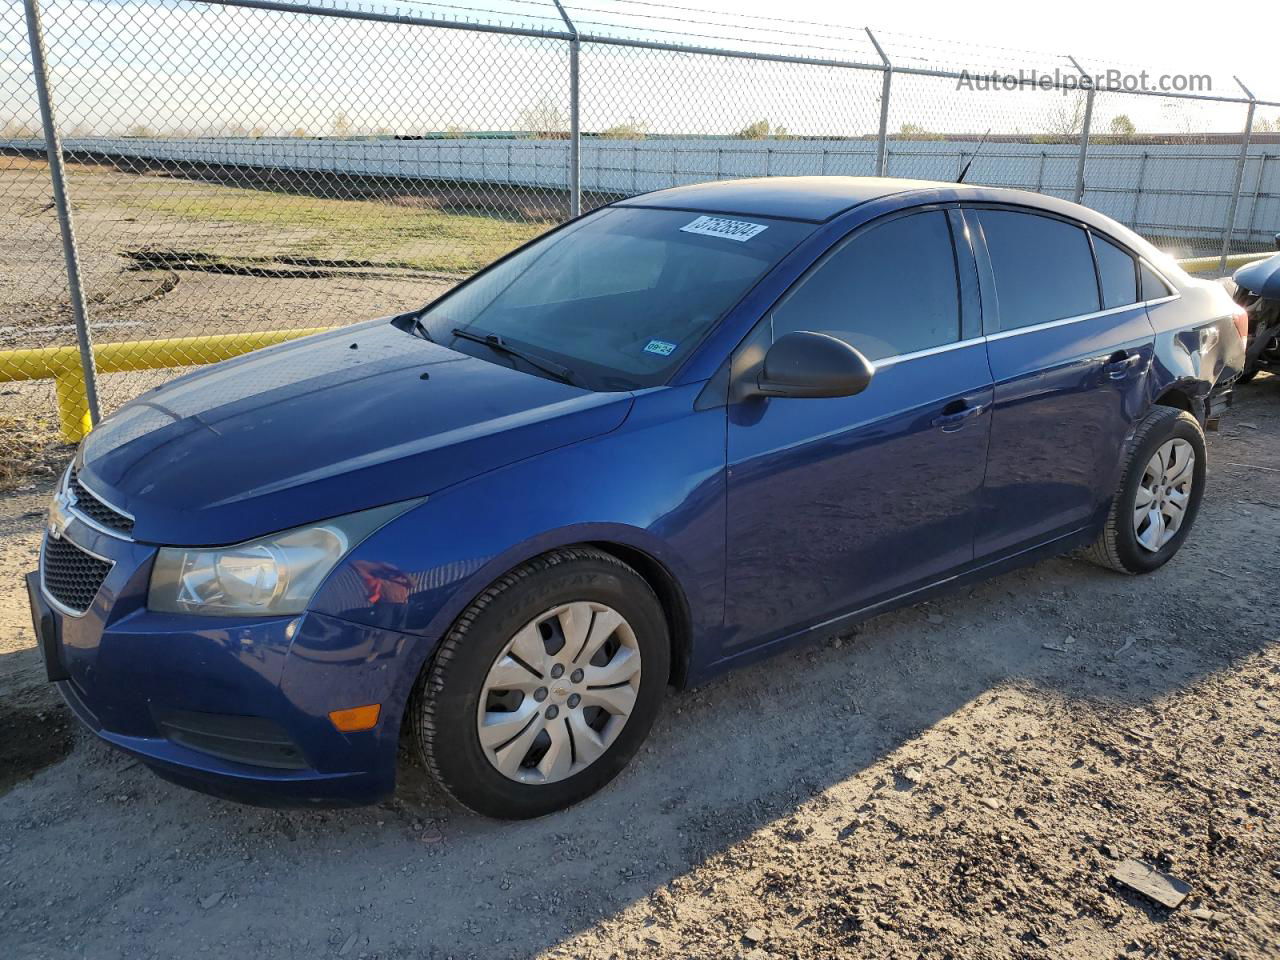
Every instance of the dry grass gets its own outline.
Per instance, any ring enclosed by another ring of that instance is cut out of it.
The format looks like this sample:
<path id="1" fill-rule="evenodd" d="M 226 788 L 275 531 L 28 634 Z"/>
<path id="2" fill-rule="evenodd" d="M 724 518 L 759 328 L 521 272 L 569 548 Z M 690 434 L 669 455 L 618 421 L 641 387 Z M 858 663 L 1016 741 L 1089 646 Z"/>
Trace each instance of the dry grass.
<path id="1" fill-rule="evenodd" d="M 554 225 L 549 222 L 514 222 L 507 219 L 368 200 L 330 199 L 183 181 L 181 190 L 147 188 L 155 178 L 138 178 L 137 197 L 113 197 L 113 201 L 135 208 L 139 217 L 150 211 L 204 224 L 246 225 L 263 229 L 276 255 L 400 263 L 422 270 L 446 273 L 471 273 Z M 215 241 L 201 252 L 219 255 L 242 255 L 243 249 L 225 249 Z"/>

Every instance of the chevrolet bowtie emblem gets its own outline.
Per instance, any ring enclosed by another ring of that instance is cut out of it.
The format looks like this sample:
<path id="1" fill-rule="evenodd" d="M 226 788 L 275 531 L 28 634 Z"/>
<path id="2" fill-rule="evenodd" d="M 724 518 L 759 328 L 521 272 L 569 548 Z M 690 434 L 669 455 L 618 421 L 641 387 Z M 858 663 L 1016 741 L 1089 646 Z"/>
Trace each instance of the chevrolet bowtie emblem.
<path id="1" fill-rule="evenodd" d="M 51 504 L 48 525 L 48 534 L 53 540 L 61 539 L 71 521 L 71 517 L 68 511 L 74 501 L 66 490 L 59 490 Z"/>

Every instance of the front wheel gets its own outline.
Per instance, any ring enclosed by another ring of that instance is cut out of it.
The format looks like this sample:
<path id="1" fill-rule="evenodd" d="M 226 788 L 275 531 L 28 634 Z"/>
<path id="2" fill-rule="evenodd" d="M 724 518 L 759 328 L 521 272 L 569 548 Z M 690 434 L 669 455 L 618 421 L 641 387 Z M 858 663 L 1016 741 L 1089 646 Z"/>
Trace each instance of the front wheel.
<path id="1" fill-rule="evenodd" d="M 1157 407 L 1139 424 L 1129 448 L 1129 454 L 1103 530 L 1086 555 L 1095 563 L 1129 575 L 1154 571 L 1173 557 L 1188 535 L 1198 513 L 1205 485 L 1207 455 L 1203 431 L 1192 415 L 1171 407 Z"/>
<path id="2" fill-rule="evenodd" d="M 463 612 L 420 677 L 408 715 L 424 761 L 438 783 L 461 804 L 483 815 L 509 819 L 534 817 L 567 807 L 603 787 L 624 767 L 641 745 L 657 714 L 669 675 L 670 651 L 665 617 L 657 597 L 644 579 L 623 561 L 594 549 L 570 547 L 536 558 L 499 579 Z"/>

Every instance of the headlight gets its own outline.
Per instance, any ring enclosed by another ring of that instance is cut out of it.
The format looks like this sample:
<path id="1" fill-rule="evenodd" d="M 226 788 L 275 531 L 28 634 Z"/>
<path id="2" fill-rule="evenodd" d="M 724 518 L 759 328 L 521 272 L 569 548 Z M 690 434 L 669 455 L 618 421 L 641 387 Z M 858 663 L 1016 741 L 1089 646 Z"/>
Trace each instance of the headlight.
<path id="1" fill-rule="evenodd" d="M 153 567 L 147 605 L 154 611 L 214 615 L 284 615 L 301 613 L 327 575 L 353 547 L 388 520 L 421 501 L 417 500 L 360 512 L 317 524 L 304 526 L 232 546 L 213 548 L 160 548 Z"/>

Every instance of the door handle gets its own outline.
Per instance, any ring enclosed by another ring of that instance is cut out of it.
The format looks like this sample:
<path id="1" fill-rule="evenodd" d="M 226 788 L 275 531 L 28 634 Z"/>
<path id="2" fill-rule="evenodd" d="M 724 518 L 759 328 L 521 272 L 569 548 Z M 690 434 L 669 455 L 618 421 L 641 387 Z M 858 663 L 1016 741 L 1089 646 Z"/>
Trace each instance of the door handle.
<path id="1" fill-rule="evenodd" d="M 1119 351 L 1109 357 L 1102 368 L 1111 379 L 1120 380 L 1126 377 L 1130 369 L 1139 366 L 1144 360 L 1140 353 L 1131 353 L 1127 351 Z"/>
<path id="2" fill-rule="evenodd" d="M 932 425 L 948 433 L 958 431 L 970 420 L 982 414 L 987 407 L 982 404 L 975 404 L 950 413 L 945 413 L 937 417 L 932 421 Z"/>

